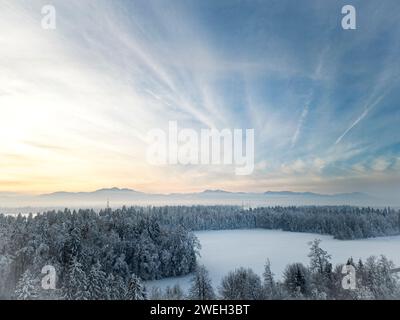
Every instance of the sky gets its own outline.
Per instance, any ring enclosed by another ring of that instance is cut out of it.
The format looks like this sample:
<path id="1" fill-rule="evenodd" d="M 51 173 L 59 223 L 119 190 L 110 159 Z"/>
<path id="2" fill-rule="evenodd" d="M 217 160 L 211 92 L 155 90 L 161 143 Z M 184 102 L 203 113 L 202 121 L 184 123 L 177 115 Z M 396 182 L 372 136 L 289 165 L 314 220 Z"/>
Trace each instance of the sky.
<path id="1" fill-rule="evenodd" d="M 270 190 L 314 191 L 323 193 L 362 192 L 393 199 L 400 193 L 400 18 L 400 4 L 398 0 L 300 1 L 279 0 L 251 1 L 228 0 L 148 1 L 96 0 L 76 1 L 0 0 L 0 193 L 16 192 L 36 194 L 60 191 L 88 191 L 115 186 L 150 192 L 190 192 L 211 189 L 260 192 Z M 230 128 L 255 129 L 255 169 L 251 175 L 237 176 L 229 165 L 175 165 L 153 166 L 146 161 L 147 132 L 154 128 L 167 129 L 169 121 L 177 121 L 180 128 Z M 342 7 L 345 3 L 356 7 L 357 30 L 345 30 L 341 27 Z M 50 3 L 56 8 L 56 30 L 41 28 L 42 6 Z"/>

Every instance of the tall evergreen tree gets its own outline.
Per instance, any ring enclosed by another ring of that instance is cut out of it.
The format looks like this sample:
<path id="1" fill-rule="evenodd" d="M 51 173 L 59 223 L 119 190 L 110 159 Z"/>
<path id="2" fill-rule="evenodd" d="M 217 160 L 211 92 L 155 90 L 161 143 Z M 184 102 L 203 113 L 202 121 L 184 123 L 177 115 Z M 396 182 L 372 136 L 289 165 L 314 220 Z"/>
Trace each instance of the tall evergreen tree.
<path id="1" fill-rule="evenodd" d="M 146 298 L 146 291 L 140 279 L 134 274 L 132 274 L 129 280 L 128 285 L 128 289 L 125 298 L 127 300 L 145 300 Z"/>
<path id="2" fill-rule="evenodd" d="M 90 295 L 90 299 L 93 300 L 102 300 L 107 299 L 107 283 L 106 274 L 101 270 L 101 266 L 99 262 L 97 261 L 91 268 L 89 273 L 88 282 L 88 291 Z"/>
<path id="3" fill-rule="evenodd" d="M 82 264 L 78 261 L 75 256 L 72 260 L 68 269 L 68 273 L 64 285 L 63 290 L 65 297 L 69 300 L 90 300 L 91 296 L 89 290 L 89 283 L 88 278 L 83 268 Z"/>
<path id="4" fill-rule="evenodd" d="M 273 299 L 275 295 L 276 284 L 275 283 L 274 279 L 274 275 L 271 270 L 271 266 L 270 261 L 268 258 L 264 267 L 263 277 L 264 283 L 263 283 L 265 295 L 266 300 L 267 299 Z"/>
<path id="5" fill-rule="evenodd" d="M 309 242 L 310 248 L 310 252 L 308 256 L 310 259 L 310 270 L 313 272 L 317 272 L 321 274 L 324 274 L 329 267 L 330 263 L 331 255 L 328 254 L 327 251 L 323 250 L 320 246 L 321 241 L 322 240 L 318 239 L 313 240 L 315 241 Z"/>
<path id="6" fill-rule="evenodd" d="M 15 294 L 15 298 L 18 300 L 34 300 L 38 298 L 39 296 L 39 289 L 38 284 L 39 280 L 35 278 L 28 268 L 23 274 L 16 287 Z"/>

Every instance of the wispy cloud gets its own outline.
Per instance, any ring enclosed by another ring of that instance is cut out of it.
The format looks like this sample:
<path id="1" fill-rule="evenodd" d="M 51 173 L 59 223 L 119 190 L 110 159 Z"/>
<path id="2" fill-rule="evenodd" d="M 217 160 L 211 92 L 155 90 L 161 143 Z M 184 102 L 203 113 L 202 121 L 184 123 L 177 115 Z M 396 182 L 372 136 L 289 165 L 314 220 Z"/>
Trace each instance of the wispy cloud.
<path id="1" fill-rule="evenodd" d="M 375 159 L 373 163 L 372 164 L 371 168 L 376 171 L 383 171 L 387 169 L 390 165 L 391 163 L 389 160 L 382 157 Z"/>
<path id="2" fill-rule="evenodd" d="M 299 119 L 296 130 L 291 140 L 291 145 L 293 148 L 295 144 L 296 144 L 300 134 L 300 132 L 302 128 L 306 118 L 309 111 L 309 108 L 307 104 L 305 107 L 304 107 Z"/>
<path id="3" fill-rule="evenodd" d="M 396 78 L 400 73 L 398 57 L 400 28 L 385 29 L 381 21 L 387 21 L 396 26 L 395 14 L 376 17 L 368 32 L 345 33 L 331 16 L 337 4 L 306 1 L 299 9 L 287 0 L 272 3 L 244 2 L 243 7 L 212 1 L 122 1 L 90 0 L 52 1 L 57 11 L 57 30 L 45 31 L 40 26 L 42 1 L 26 1 L 2 0 L 0 4 L 0 130 L 0 174 L 4 183 L 0 185 L 0 191 L 11 189 L 35 192 L 48 192 L 60 190 L 89 190 L 112 185 L 161 192 L 182 191 L 205 188 L 268 189 L 268 184 L 275 187 L 306 188 L 328 180 L 335 182 L 325 184 L 328 192 L 354 173 L 359 179 L 373 172 L 381 178 L 388 170 L 372 170 L 386 167 L 382 159 L 376 163 L 362 159 L 390 158 L 384 152 L 399 157 L 396 145 L 400 138 L 398 127 L 399 110 L 394 107 L 399 100 Z M 150 167 L 145 160 L 147 131 L 152 128 L 167 129 L 169 120 L 177 120 L 179 128 L 255 128 L 256 169 L 252 177 L 233 177 L 231 167 L 189 166 Z M 389 1 L 379 5 L 392 11 L 399 2 Z M 354 172 L 353 163 L 362 163 L 366 170 Z M 370 3 L 360 14 L 367 15 L 375 11 Z M 364 188 L 366 184 L 354 182 L 354 187 Z M 291 6 L 293 11 L 282 10 L 282 6 Z M 363 124 L 361 135 L 356 128 Z M 298 34 L 309 34 L 305 39 Z"/>

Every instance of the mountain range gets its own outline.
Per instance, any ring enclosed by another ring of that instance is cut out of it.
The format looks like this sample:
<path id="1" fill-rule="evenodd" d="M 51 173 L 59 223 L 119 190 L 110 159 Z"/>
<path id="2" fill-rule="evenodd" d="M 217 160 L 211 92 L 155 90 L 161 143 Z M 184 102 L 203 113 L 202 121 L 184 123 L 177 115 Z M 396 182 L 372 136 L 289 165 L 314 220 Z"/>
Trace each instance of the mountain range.
<path id="1" fill-rule="evenodd" d="M 383 200 L 364 193 L 356 192 L 348 193 L 326 194 L 310 192 L 279 191 L 253 192 L 232 192 L 218 189 L 214 190 L 205 190 L 201 192 L 160 194 L 140 192 L 132 189 L 112 187 L 100 189 L 92 192 L 58 192 L 33 196 L 29 196 L 13 193 L 0 193 L 0 207 L 7 208 L 18 207 L 41 208 L 80 207 L 84 208 L 89 207 L 99 208 L 108 206 L 115 207 L 136 205 L 241 205 L 246 207 L 269 206 L 280 205 L 284 206 L 291 205 L 344 205 L 367 206 L 383 206 L 390 205 Z"/>

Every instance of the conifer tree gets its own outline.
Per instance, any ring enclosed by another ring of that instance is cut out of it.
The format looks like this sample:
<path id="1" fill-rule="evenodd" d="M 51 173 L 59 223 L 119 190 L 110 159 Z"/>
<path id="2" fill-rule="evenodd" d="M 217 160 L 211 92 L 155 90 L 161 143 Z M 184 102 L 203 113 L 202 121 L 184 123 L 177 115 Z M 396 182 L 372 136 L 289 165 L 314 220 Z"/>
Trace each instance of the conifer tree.
<path id="1" fill-rule="evenodd" d="M 38 279 L 36 279 L 30 271 L 28 268 L 23 274 L 17 284 L 15 292 L 15 298 L 18 300 L 34 300 L 38 298 L 39 294 Z"/>

